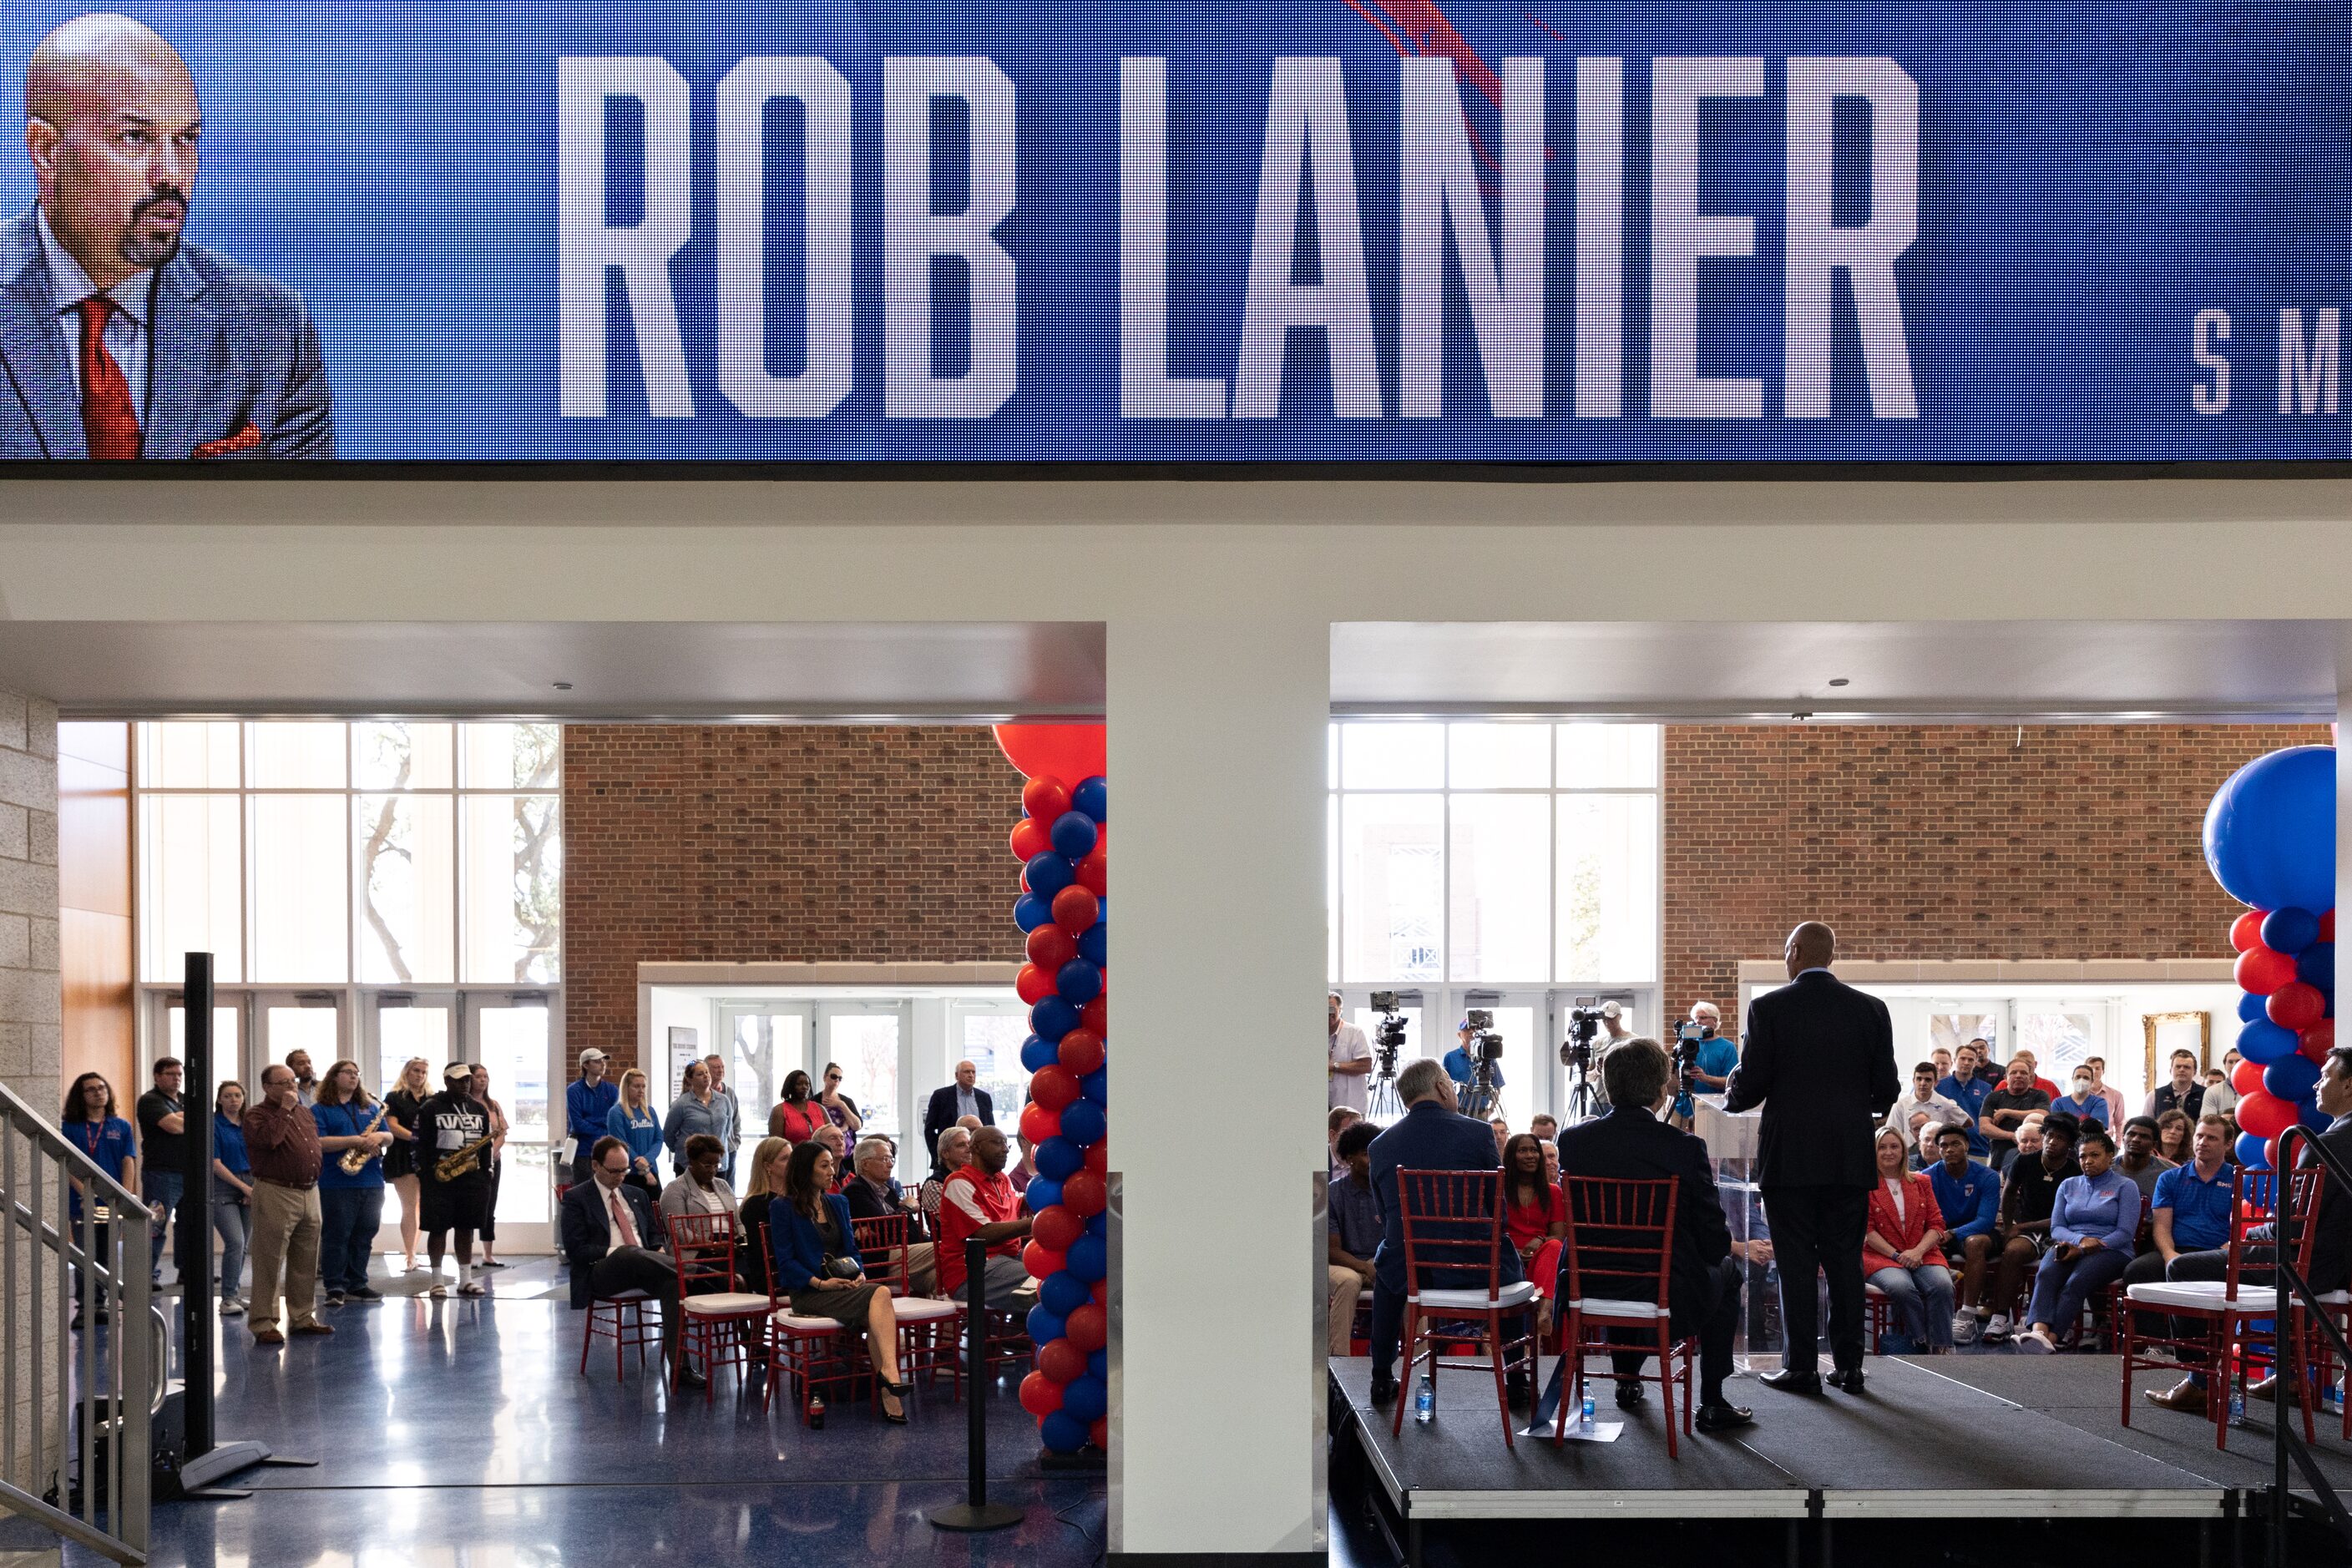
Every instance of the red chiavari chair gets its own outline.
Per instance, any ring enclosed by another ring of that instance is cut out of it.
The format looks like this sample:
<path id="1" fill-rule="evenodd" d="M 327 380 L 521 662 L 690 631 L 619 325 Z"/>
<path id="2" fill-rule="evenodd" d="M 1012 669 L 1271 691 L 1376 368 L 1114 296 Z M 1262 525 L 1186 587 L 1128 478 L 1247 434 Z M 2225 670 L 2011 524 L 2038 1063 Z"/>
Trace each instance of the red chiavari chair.
<path id="1" fill-rule="evenodd" d="M 1554 1433 L 1556 1445 L 1564 1440 L 1569 1411 L 1581 1408 L 1587 1354 L 1638 1347 L 1657 1357 L 1657 1371 L 1638 1373 L 1640 1381 L 1659 1383 L 1663 1393 L 1669 1458 L 1679 1458 L 1675 1422 L 1675 1358 L 1679 1356 L 1683 1431 L 1690 1432 L 1696 1339 L 1671 1335 L 1669 1291 L 1678 1178 L 1635 1180 L 1566 1176 L 1561 1181 L 1568 1220 L 1563 1252 L 1569 1278 L 1561 1308 L 1562 1354 L 1570 1359 Z"/>
<path id="2" fill-rule="evenodd" d="M 1433 1386 L 1441 1370 L 1492 1367 L 1507 1445 L 1515 1447 L 1506 1369 L 1534 1374 L 1535 1347 L 1531 1333 L 1504 1340 L 1503 1317 L 1533 1313 L 1536 1291 L 1531 1281 L 1502 1282 L 1502 1259 L 1510 1244 L 1506 1232 L 1502 1172 L 1398 1170 L 1396 1174 L 1408 1286 L 1404 1321 L 1403 1384 L 1410 1390 L 1420 1361 L 1427 1359 Z M 1456 1321 L 1479 1323 L 1486 1356 L 1481 1359 L 1445 1360 L 1434 1326 Z M 1409 1394 L 1399 1395 L 1391 1431 L 1400 1432 Z"/>

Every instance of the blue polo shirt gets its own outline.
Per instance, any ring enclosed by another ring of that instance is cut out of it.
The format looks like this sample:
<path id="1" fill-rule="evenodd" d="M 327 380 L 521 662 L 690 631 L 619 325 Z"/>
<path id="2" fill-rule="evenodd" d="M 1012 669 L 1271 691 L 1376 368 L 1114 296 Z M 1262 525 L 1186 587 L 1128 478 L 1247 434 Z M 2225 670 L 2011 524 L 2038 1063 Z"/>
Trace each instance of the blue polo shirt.
<path id="1" fill-rule="evenodd" d="M 1952 1075 L 1948 1075 L 1935 1085 L 1935 1092 L 1945 1097 L 1968 1113 L 1969 1120 L 1967 1129 L 1969 1151 L 1972 1155 L 1982 1157 L 1989 1153 L 1989 1143 L 1980 1128 L 1984 1102 L 1995 1085 L 1981 1079 L 1973 1079 L 1964 1085 Z"/>
<path id="2" fill-rule="evenodd" d="M 1360 1186 L 1349 1173 L 1332 1180 L 1327 1191 L 1328 1235 L 1337 1238 L 1341 1248 L 1359 1259 L 1370 1262 L 1383 1238 L 1383 1226 L 1375 1198 L 1368 1184 Z"/>
<path id="3" fill-rule="evenodd" d="M 349 1102 L 333 1106 L 313 1104 L 310 1109 L 318 1133 L 321 1138 L 356 1136 L 366 1132 L 381 1107 Z M 324 1153 L 317 1186 L 323 1191 L 384 1186 L 384 1163 L 381 1157 L 365 1161 L 357 1173 L 343 1171 L 341 1161 L 347 1150 Z"/>
<path id="4" fill-rule="evenodd" d="M 1458 1086 L 1466 1088 L 1475 1079 L 1475 1064 L 1466 1050 L 1457 1046 L 1443 1058 L 1443 1067 L 1448 1077 Z M 1504 1087 L 1506 1081 L 1499 1062 L 1489 1065 L 1488 1080 L 1496 1089 Z"/>
<path id="5" fill-rule="evenodd" d="M 2172 1233 L 2174 1248 L 2182 1252 L 2216 1249 L 2227 1246 L 2235 1184 L 2235 1171 L 2226 1161 L 2210 1182 L 2199 1179 L 2193 1163 L 2178 1166 L 2158 1174 L 2150 1209 L 2172 1209 Z"/>
<path id="6" fill-rule="evenodd" d="M 100 1121 L 75 1121 L 63 1123 L 61 1130 L 68 1142 L 89 1156 L 107 1175 L 121 1184 L 126 1162 L 135 1155 L 136 1148 L 131 1123 L 119 1116 L 107 1118 Z M 81 1209 L 80 1194 L 77 1189 L 70 1194 L 70 1212 L 78 1217 Z"/>
<path id="7" fill-rule="evenodd" d="M 1981 1163 L 1969 1161 L 1962 1176 L 1954 1178 L 1940 1160 L 1927 1167 L 1927 1174 L 1946 1226 L 1957 1238 L 1992 1234 L 1997 1224 L 2001 1188 L 2000 1178 Z"/>
<path id="8" fill-rule="evenodd" d="M 1727 1077 L 1739 1062 L 1737 1046 L 1728 1038 L 1719 1034 L 1700 1042 L 1696 1062 L 1697 1069 L 1707 1076 L 1719 1079 Z"/>
<path id="9" fill-rule="evenodd" d="M 215 1115 L 212 1120 L 214 1156 L 226 1168 L 242 1179 L 250 1179 L 251 1170 L 249 1156 L 241 1126 L 228 1121 L 226 1118 Z M 228 1189 L 221 1188 L 215 1193 L 226 1193 Z"/>

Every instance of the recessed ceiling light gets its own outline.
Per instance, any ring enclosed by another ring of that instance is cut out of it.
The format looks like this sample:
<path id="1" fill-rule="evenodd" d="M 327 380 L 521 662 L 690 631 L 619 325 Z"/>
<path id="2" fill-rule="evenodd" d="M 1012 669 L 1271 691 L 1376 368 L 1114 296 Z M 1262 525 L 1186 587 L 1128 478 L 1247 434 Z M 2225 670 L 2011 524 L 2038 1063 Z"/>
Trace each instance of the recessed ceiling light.
<path id="1" fill-rule="evenodd" d="M 1846 678 L 1834 678 L 1829 680 L 1828 685 L 1832 688 L 1842 688 L 1850 684 L 1850 680 Z"/>
<path id="2" fill-rule="evenodd" d="M 572 689 L 572 683 L 568 681 L 557 681 L 552 683 L 554 690 L 568 691 Z"/>

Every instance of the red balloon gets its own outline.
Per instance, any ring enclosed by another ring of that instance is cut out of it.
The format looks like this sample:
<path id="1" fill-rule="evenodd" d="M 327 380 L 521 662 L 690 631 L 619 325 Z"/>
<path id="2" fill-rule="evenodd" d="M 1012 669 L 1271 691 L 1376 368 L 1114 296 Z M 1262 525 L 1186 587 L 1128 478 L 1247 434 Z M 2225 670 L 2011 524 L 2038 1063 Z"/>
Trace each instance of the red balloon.
<path id="1" fill-rule="evenodd" d="M 1049 826 L 1033 817 L 1025 817 L 1011 830 L 1010 847 L 1014 858 L 1025 863 L 1038 854 L 1052 849 Z"/>
<path id="2" fill-rule="evenodd" d="M 2242 1058 L 2230 1075 L 2230 1083 L 2241 1097 L 2263 1091 L 2263 1076 L 2266 1064 Z"/>
<path id="3" fill-rule="evenodd" d="M 2278 1168 L 2280 1144 L 2283 1134 L 2266 1139 L 2264 1158 L 2266 1165 L 2274 1172 Z"/>
<path id="4" fill-rule="evenodd" d="M 1023 1248 L 1022 1262 L 1032 1279 L 1043 1280 L 1067 1267 L 1066 1256 L 1061 1251 L 1048 1248 L 1033 1240 Z"/>
<path id="5" fill-rule="evenodd" d="M 1107 993 L 1098 995 L 1081 1008 L 1081 1027 L 1099 1038 L 1108 1039 Z"/>
<path id="6" fill-rule="evenodd" d="M 1060 1128 L 1059 1112 L 1034 1101 L 1023 1110 L 1019 1126 L 1020 1135 L 1028 1143 L 1034 1146 L 1058 1135 Z"/>
<path id="7" fill-rule="evenodd" d="M 2293 956 L 2259 945 L 2241 953 L 2234 965 L 2234 976 L 2241 989 L 2252 994 L 2266 996 L 2296 979 L 2296 963 Z"/>
<path id="8" fill-rule="evenodd" d="M 2324 1066 L 2326 1057 L 2334 1045 L 2334 1024 L 2333 1019 L 2324 1018 L 2300 1031 L 2300 1052 L 2308 1058 Z"/>
<path id="9" fill-rule="evenodd" d="M 2260 928 L 2267 911 L 2250 909 L 2237 918 L 2231 926 L 2230 940 L 2234 952 L 2243 953 L 2261 944 Z"/>
<path id="10" fill-rule="evenodd" d="M 2266 1003 L 2266 1009 L 2271 1021 L 2284 1027 L 2299 1031 L 2326 1018 L 2326 998 L 2316 987 L 2297 980 L 2287 983 L 2271 993 Z"/>
<path id="11" fill-rule="evenodd" d="M 1097 1417 L 1089 1428 L 1089 1443 L 1097 1449 L 1107 1453 L 1108 1447 L 1108 1417 Z"/>
<path id="12" fill-rule="evenodd" d="M 1108 1142 L 1105 1138 L 1087 1147 L 1085 1152 L 1086 1170 L 1099 1177 L 1108 1175 Z"/>
<path id="13" fill-rule="evenodd" d="M 1063 1384 L 1050 1379 L 1040 1370 L 1024 1376 L 1019 1391 L 1019 1399 L 1024 1409 L 1033 1415 L 1041 1419 L 1061 1408 L 1065 1392 Z"/>
<path id="14" fill-rule="evenodd" d="M 1051 773 L 1072 784 L 1107 773 L 1107 732 L 1104 724 L 1098 723 L 1003 724 L 993 726 L 994 738 L 1009 762 L 1027 778 Z"/>
<path id="15" fill-rule="evenodd" d="M 2239 1128 L 2266 1140 L 2281 1134 L 2297 1121 L 2297 1109 L 2293 1103 L 2275 1098 L 2265 1091 L 2245 1095 L 2235 1107 Z M 1065 1194 L 1066 1202 L 1068 1185 L 1066 1182 Z"/>
<path id="16" fill-rule="evenodd" d="M 1058 1055 L 1061 1066 L 1081 1078 L 1103 1066 L 1105 1055 L 1102 1040 L 1082 1027 L 1065 1034 L 1059 1043 Z"/>
<path id="17" fill-rule="evenodd" d="M 2335 942 L 2336 913 L 2332 908 L 2320 915 L 2318 942 Z"/>
<path id="18" fill-rule="evenodd" d="M 1032 1228 L 1033 1241 L 1050 1249 L 1066 1252 L 1084 1233 L 1084 1217 L 1063 1205 L 1055 1205 L 1039 1212 L 1034 1218 Z"/>
<path id="19" fill-rule="evenodd" d="M 1090 1217 L 1104 1211 L 1107 1205 L 1107 1184 L 1101 1175 L 1082 1167 L 1065 1181 L 1062 1194 L 1064 1205 L 1081 1216 Z"/>
<path id="20" fill-rule="evenodd" d="M 1048 825 L 1071 808 L 1068 790 L 1058 777 L 1045 775 L 1031 777 L 1023 789 L 1023 806 L 1027 818 Z"/>
<path id="21" fill-rule="evenodd" d="M 1096 923 L 1098 909 L 1097 895 L 1083 886 L 1074 884 L 1055 893 L 1051 906 L 1053 921 L 1074 937 L 1083 933 Z M 2288 977 L 2293 978 L 2294 960 L 2286 959 Z"/>
<path id="22" fill-rule="evenodd" d="M 1108 1300 L 1108 1282 L 1107 1279 L 1095 1282 L 1092 1293 L 1094 1302 L 1098 1305 L 1107 1307 Z"/>
<path id="23" fill-rule="evenodd" d="M 1038 1372 L 1057 1384 L 1066 1384 L 1087 1373 L 1088 1369 L 1087 1355 L 1065 1337 L 1048 1342 L 1037 1349 L 1036 1364 Z"/>
<path id="24" fill-rule="evenodd" d="M 1057 974 L 1061 967 L 1078 954 L 1075 937 L 1059 926 L 1049 921 L 1034 928 L 1027 936 L 1026 952 L 1030 963 L 1050 974 Z"/>
<path id="25" fill-rule="evenodd" d="M 1032 1104 L 1044 1107 L 1056 1115 L 1080 1097 L 1081 1092 L 1076 1075 L 1058 1064 L 1049 1064 L 1033 1075 L 1031 1085 Z"/>
<path id="26" fill-rule="evenodd" d="M 1098 839 L 1097 847 L 1078 861 L 1076 868 L 1076 882 L 1100 896 L 1107 895 L 1107 858 L 1104 847 Z"/>
<path id="27" fill-rule="evenodd" d="M 1042 968 L 1034 963 L 1024 965 L 1016 977 L 1016 992 L 1024 1004 L 1034 1006 L 1046 997 L 1056 994 L 1056 982 L 1054 971 Z"/>
<path id="28" fill-rule="evenodd" d="M 1070 1313 L 1066 1322 L 1066 1331 L 1068 1340 L 1082 1351 L 1090 1353 L 1104 1347 L 1107 1342 L 1107 1313 L 1103 1306 L 1090 1301 L 1081 1305 Z"/>

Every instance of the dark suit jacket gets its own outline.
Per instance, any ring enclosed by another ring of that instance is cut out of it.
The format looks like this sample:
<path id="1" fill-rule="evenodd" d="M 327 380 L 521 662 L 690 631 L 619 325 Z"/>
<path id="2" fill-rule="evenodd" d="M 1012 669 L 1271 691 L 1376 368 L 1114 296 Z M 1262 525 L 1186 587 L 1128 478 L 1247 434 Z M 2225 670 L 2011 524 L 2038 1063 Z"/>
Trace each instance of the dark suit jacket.
<path id="1" fill-rule="evenodd" d="M 937 1159 L 937 1143 L 940 1133 L 958 1121 L 958 1100 L 956 1086 L 951 1083 L 935 1090 L 929 1103 L 923 1123 L 923 1130 L 928 1151 L 935 1163 Z M 980 1120 L 985 1125 L 994 1126 L 992 1098 L 986 1089 L 974 1089 Z"/>
<path id="2" fill-rule="evenodd" d="M 2331 1171 L 2323 1184 L 2311 1256 L 2310 1283 L 2316 1293 L 2352 1288 L 2352 1194 Z M 2320 1134 L 2319 1141 L 2344 1163 L 2352 1166 L 2352 1121 Z"/>
<path id="3" fill-rule="evenodd" d="M 593 1178 L 567 1187 L 558 1216 L 561 1250 L 568 1262 L 572 1309 L 583 1310 L 592 1300 L 591 1277 L 593 1263 L 604 1256 L 609 1230 L 604 1205 L 604 1190 Z M 641 1189 L 624 1184 L 618 1190 L 628 1205 L 642 1247 L 657 1250 L 665 1246 L 667 1234 L 658 1213 Z"/>
<path id="4" fill-rule="evenodd" d="M 1405 1289 L 1404 1241 L 1396 1173 L 1400 1169 L 1497 1171 L 1500 1164 L 1489 1126 L 1446 1110 L 1434 1100 L 1423 1100 L 1374 1140 L 1370 1149 L 1371 1187 L 1383 1221 L 1383 1238 L 1373 1258 L 1378 1282 L 1393 1292 Z M 1523 1278 L 1517 1255 L 1507 1239 L 1502 1250 L 1502 1282 L 1514 1283 Z"/>
<path id="5" fill-rule="evenodd" d="M 1640 1180 L 1678 1179 L 1670 1278 L 1671 1300 L 1693 1302 L 1704 1300 L 1706 1273 L 1730 1255 L 1730 1239 L 1705 1144 L 1699 1138 L 1669 1126 L 1642 1109 L 1619 1107 L 1607 1115 L 1563 1131 L 1559 1142 L 1561 1175 Z M 1584 1282 L 1590 1294 L 1614 1294 L 1605 1280 L 1598 1286 L 1589 1276 Z M 1569 1286 L 1565 1255 L 1559 1283 L 1559 1298 L 1565 1300 Z"/>
<path id="6" fill-rule="evenodd" d="M 147 396 L 141 416 L 143 458 L 186 459 L 205 444 L 231 441 L 251 427 L 250 443 L 221 456 L 331 458 L 335 455 L 331 397 L 316 332 L 302 298 L 281 283 L 203 247 L 184 244 L 156 276 L 152 297 Z M 79 395 L 33 211 L 0 224 L 0 458 L 85 459 L 88 454 Z"/>
<path id="7" fill-rule="evenodd" d="M 1876 1125 L 1902 1090 L 1894 1058 L 1890 1016 L 1885 1003 L 1843 984 L 1825 971 L 1809 971 L 1787 986 L 1759 995 L 1750 1004 L 1741 1060 L 1729 1080 L 1725 1108 L 1732 1113 L 1763 1106 L 1757 1177 L 1759 1186 L 1831 1186 L 1866 1189 L 1877 1184 L 1874 1147 Z"/>

